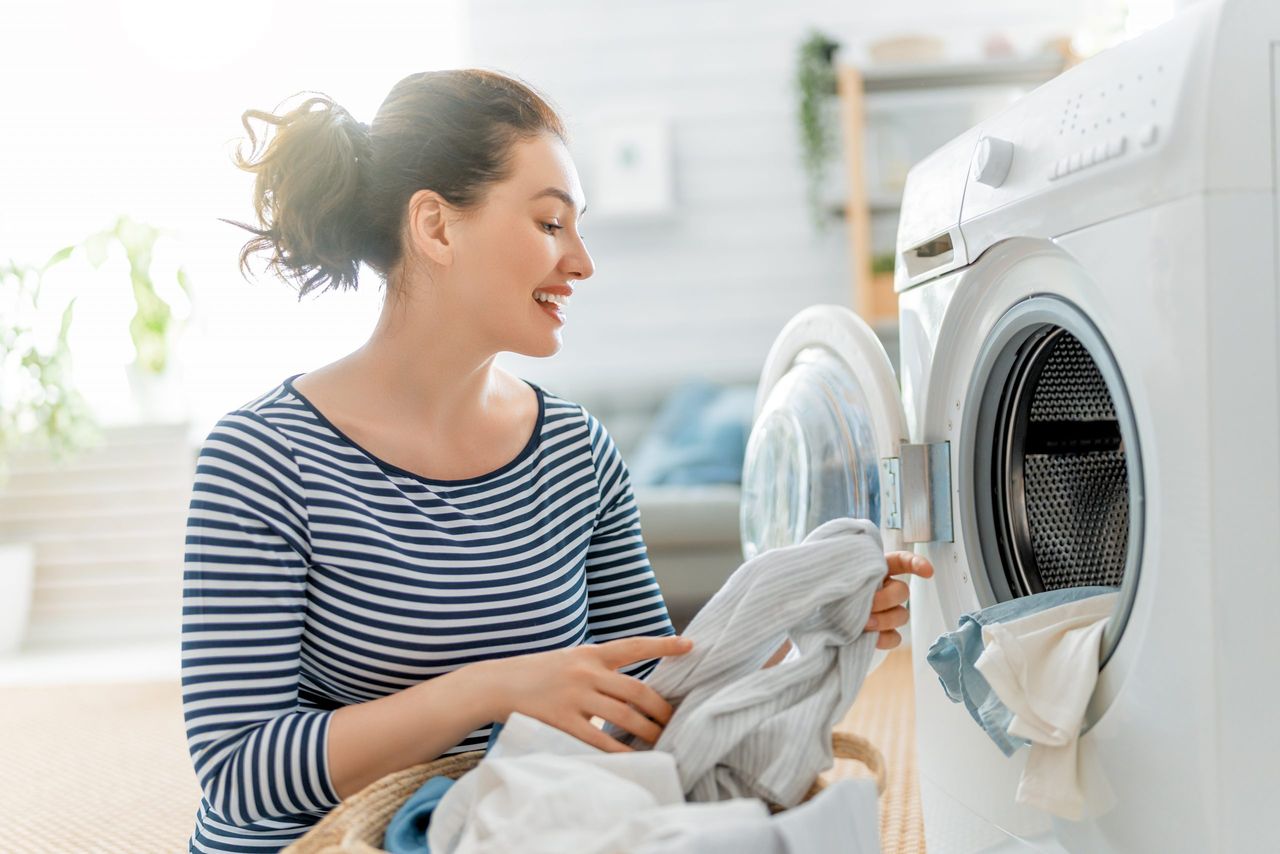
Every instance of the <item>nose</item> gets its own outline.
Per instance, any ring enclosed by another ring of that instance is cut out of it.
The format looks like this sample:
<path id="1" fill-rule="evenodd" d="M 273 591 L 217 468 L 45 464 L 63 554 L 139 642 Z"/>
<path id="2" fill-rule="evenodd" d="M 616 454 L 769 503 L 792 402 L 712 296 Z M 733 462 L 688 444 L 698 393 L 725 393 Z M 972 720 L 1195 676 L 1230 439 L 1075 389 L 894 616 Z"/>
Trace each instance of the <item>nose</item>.
<path id="1" fill-rule="evenodd" d="M 582 281 L 592 276 L 594 272 L 594 265 L 592 259 L 583 242 L 579 237 L 572 251 L 567 252 L 562 260 L 562 266 L 566 274 Z"/>

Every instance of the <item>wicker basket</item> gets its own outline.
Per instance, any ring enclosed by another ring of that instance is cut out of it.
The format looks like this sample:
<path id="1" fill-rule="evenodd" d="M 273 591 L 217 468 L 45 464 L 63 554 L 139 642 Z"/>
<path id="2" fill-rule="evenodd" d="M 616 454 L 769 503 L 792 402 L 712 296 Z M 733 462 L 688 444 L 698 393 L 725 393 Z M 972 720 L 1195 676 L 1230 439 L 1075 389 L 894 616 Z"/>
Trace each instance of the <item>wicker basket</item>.
<path id="1" fill-rule="evenodd" d="M 485 755 L 482 750 L 442 758 L 387 775 L 371 784 L 336 807 L 302 837 L 284 849 L 281 854 L 379 854 L 387 825 L 406 800 L 430 778 L 442 775 L 456 779 L 475 767 Z M 836 731 L 833 735 L 833 753 L 836 759 L 851 759 L 861 761 L 875 776 L 878 793 L 883 793 L 886 784 L 884 759 L 879 750 L 863 737 Z M 809 800 L 825 787 L 825 782 L 819 777 L 803 798 Z M 770 803 L 771 812 L 777 813 L 785 808 Z"/>

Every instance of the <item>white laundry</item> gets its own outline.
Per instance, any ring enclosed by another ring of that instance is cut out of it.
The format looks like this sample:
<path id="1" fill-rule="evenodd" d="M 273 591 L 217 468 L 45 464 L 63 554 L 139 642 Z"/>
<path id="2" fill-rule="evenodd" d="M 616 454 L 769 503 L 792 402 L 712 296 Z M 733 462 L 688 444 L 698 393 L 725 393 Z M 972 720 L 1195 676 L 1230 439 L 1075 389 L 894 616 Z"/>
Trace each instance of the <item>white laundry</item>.
<path id="1" fill-rule="evenodd" d="M 693 801 L 713 801 L 750 794 L 789 807 L 798 804 L 818 774 L 832 765 L 831 731 L 854 700 L 875 650 L 876 634 L 864 632 L 874 595 L 888 571 L 878 528 L 866 519 L 839 518 L 823 523 L 798 544 L 767 551 L 742 564 L 693 619 L 683 634 L 694 642 L 690 653 L 662 659 L 646 682 L 677 709 L 653 749 L 675 755 L 687 798 Z M 760 667 L 788 636 L 796 653 L 770 669 Z M 613 726 L 608 731 L 624 741 L 636 742 Z"/>
<path id="2" fill-rule="evenodd" d="M 801 807 L 773 817 L 761 800 L 743 797 L 712 803 L 685 803 L 672 755 L 658 751 L 607 753 L 527 716 L 514 712 L 486 757 L 453 785 L 436 807 L 428 832 L 428 845 L 433 854 L 485 854 L 514 851 L 551 854 L 569 851 L 591 854 L 678 852 L 741 854 L 812 854 L 879 851 L 878 811 L 874 781 L 864 780 L 839 781 Z"/>
<path id="3" fill-rule="evenodd" d="M 836 780 L 811 800 L 771 817 L 746 817 L 737 821 L 729 821 L 730 815 L 717 816 L 717 821 L 704 820 L 693 814 L 697 821 L 669 825 L 635 850 L 634 854 L 784 854 L 876 854 L 880 851 L 879 812 L 875 780 L 863 778 Z M 720 803 L 761 803 L 743 798 Z M 693 806 L 710 806 L 705 804 L 689 804 Z"/>
<path id="4" fill-rule="evenodd" d="M 1007 732 L 1032 742 L 1016 795 L 1017 802 L 1035 806 L 1062 817 L 1078 821 L 1083 815 L 1085 800 L 1081 785 L 1078 744 L 1085 711 L 1097 680 L 1103 631 L 1119 597 L 1119 592 L 1082 599 L 1013 620 L 984 626 L 982 632 L 985 649 L 974 665 L 1013 714 Z"/>

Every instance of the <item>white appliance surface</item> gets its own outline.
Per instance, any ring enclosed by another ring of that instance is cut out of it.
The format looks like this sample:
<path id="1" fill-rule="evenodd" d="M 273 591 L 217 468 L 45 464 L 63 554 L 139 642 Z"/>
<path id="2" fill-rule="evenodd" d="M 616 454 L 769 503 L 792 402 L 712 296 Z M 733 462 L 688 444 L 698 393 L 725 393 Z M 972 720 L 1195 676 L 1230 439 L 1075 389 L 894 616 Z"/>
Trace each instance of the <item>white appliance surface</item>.
<path id="1" fill-rule="evenodd" d="M 1200 852 L 1280 850 L 1280 826 L 1272 815 L 1280 757 L 1280 664 L 1271 614 L 1280 598 L 1280 304 L 1276 126 L 1280 111 L 1280 4 L 1264 0 L 1205 0 L 1164 26 L 1075 67 L 935 152 L 911 171 L 904 194 L 895 279 L 900 298 L 900 398 L 885 400 L 882 349 L 848 309 L 815 306 L 789 325 L 767 360 L 756 407 L 784 426 L 786 377 L 821 348 L 837 354 L 860 394 L 823 380 L 849 411 L 865 406 L 878 411 L 852 416 L 846 445 L 881 458 L 832 466 L 830 452 L 818 460 L 810 425 L 790 452 L 776 429 L 769 458 L 787 463 L 744 484 L 743 523 L 798 494 L 818 495 L 827 479 L 880 473 L 880 502 L 851 498 L 846 513 L 878 513 L 883 529 L 923 511 L 932 536 L 896 539 L 928 556 L 938 572 L 932 580 L 912 579 L 911 612 L 919 770 L 928 851 Z M 1015 595 L 1009 543 L 993 543 L 991 471 L 1006 464 L 992 427 L 999 391 L 1038 334 L 1066 331 L 1087 351 L 1115 407 L 1110 423 L 1126 468 L 1128 542 L 1118 545 L 1121 596 L 1080 744 L 1087 813 L 1082 821 L 1066 821 L 1014 802 L 1026 750 L 1006 759 L 960 705 L 949 702 L 924 655 L 963 613 Z M 921 496 L 907 474 L 907 455 L 923 448 L 944 462 L 928 470 Z"/>

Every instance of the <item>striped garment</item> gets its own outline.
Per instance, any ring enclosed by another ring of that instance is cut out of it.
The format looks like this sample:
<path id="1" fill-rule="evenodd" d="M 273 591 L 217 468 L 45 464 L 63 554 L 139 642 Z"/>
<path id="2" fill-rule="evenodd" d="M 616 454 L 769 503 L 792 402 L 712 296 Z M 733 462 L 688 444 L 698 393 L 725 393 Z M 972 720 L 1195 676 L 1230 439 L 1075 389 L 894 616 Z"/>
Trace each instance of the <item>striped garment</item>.
<path id="1" fill-rule="evenodd" d="M 878 633 L 865 631 L 875 595 L 888 572 L 879 528 L 868 520 L 842 516 L 822 523 L 799 543 L 767 550 L 741 565 L 693 619 L 683 634 L 694 643 L 689 654 L 662 659 L 647 684 L 677 708 L 653 748 L 674 754 L 687 800 L 703 802 L 755 796 L 789 808 L 800 802 L 820 772 L 832 767 L 832 731 L 853 703 L 875 655 Z M 773 668 L 760 668 L 786 637 L 790 639 L 796 657 Z"/>
<path id="2" fill-rule="evenodd" d="M 536 386 L 540 415 L 528 443 L 515 459 L 486 475 L 451 481 L 424 478 L 380 460 L 351 441 L 293 387 L 294 375 L 268 393 L 221 417 L 200 448 L 189 509 L 185 555 L 182 658 L 183 705 L 189 749 L 203 793 L 190 851 L 276 851 L 298 837 L 340 802 L 328 771 L 327 738 L 331 712 L 344 705 L 377 699 L 472 662 L 640 635 L 672 635 L 673 628 L 647 557 L 627 468 L 603 425 L 586 410 Z M 484 726 L 445 753 L 482 749 L 492 727 Z M 622 672 L 644 678 L 656 661 L 628 665 Z"/>

